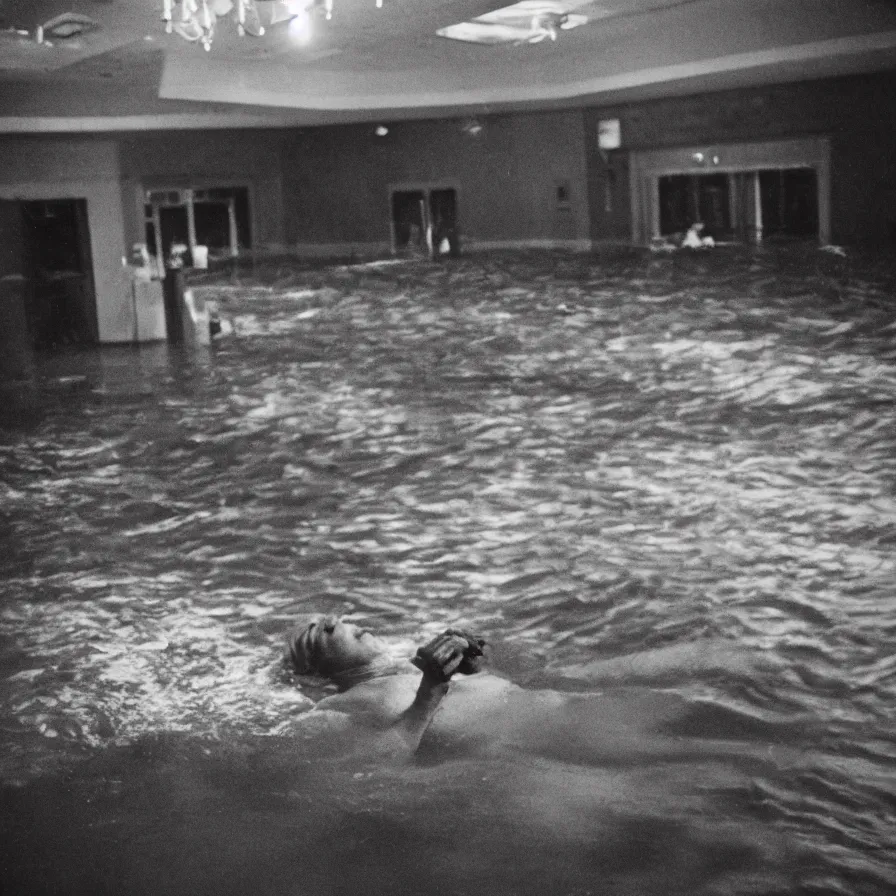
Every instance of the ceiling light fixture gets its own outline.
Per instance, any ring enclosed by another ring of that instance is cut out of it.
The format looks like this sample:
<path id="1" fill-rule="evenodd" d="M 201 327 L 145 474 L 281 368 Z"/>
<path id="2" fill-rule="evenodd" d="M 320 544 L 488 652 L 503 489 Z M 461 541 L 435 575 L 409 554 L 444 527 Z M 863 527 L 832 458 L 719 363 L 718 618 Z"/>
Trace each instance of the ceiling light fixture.
<path id="1" fill-rule="evenodd" d="M 307 44 L 313 35 L 312 17 L 319 15 L 328 20 L 333 19 L 335 0 L 163 0 L 162 16 L 167 34 L 176 33 L 188 41 L 201 43 L 206 51 L 210 51 L 218 20 L 232 14 L 237 23 L 239 34 L 259 37 L 265 35 L 265 28 L 262 24 L 258 4 L 262 3 L 270 8 L 268 19 L 270 27 L 286 21 L 291 38 L 300 43 Z M 384 0 L 375 0 L 376 9 L 383 8 Z"/>
<path id="2" fill-rule="evenodd" d="M 485 13 L 466 22 L 462 22 L 438 29 L 437 35 L 451 39 L 486 45 L 503 44 L 520 45 L 537 44 L 549 39 L 554 42 L 559 39 L 561 32 L 571 30 L 589 22 L 588 16 L 571 12 L 590 5 L 593 0 L 519 0 L 508 6 Z"/>
<path id="3" fill-rule="evenodd" d="M 99 29 L 99 25 L 89 17 L 74 13 L 68 12 L 57 16 L 48 21 L 41 26 L 42 33 L 45 40 L 48 38 L 64 40 L 77 37 Z"/>
<path id="4" fill-rule="evenodd" d="M 480 135 L 484 129 L 484 125 L 480 119 L 476 117 L 472 117 L 463 121 L 461 128 L 463 133 L 471 137 L 476 137 Z"/>
<path id="5" fill-rule="evenodd" d="M 568 27 L 569 15 L 565 13 L 546 12 L 533 16 L 531 26 L 531 35 L 526 39 L 526 43 L 538 43 L 548 38 L 556 42 L 560 29 Z"/>
<path id="6" fill-rule="evenodd" d="M 77 39 L 100 29 L 100 25 L 95 21 L 87 16 L 75 13 L 68 12 L 57 16 L 35 27 L 33 33 L 26 28 L 11 27 L 0 30 L 0 35 L 17 39 L 33 40 L 38 44 L 47 47 L 52 47 L 55 41 L 78 43 Z"/>
<path id="7" fill-rule="evenodd" d="M 162 15 L 167 33 L 176 33 L 189 42 L 200 42 L 206 50 L 210 50 L 218 20 L 233 12 L 241 36 L 248 33 L 252 36 L 260 36 L 265 33 L 254 0 L 163 0 L 163 11 Z"/>
<path id="8" fill-rule="evenodd" d="M 307 45 L 313 37 L 313 25 L 312 16 L 307 6 L 289 19 L 288 28 L 290 38 L 295 42 L 302 45 Z"/>

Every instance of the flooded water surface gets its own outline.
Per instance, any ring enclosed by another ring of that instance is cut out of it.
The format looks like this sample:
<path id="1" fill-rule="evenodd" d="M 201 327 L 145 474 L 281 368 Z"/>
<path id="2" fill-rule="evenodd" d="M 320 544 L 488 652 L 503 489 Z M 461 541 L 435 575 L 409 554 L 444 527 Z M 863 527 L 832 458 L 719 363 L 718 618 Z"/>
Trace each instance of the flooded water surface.
<path id="1" fill-rule="evenodd" d="M 441 265 L 419 262 L 307 269 L 277 265 L 196 285 L 233 324 L 234 333 L 195 353 L 157 345 L 41 357 L 38 408 L 0 430 L 3 545 L 0 617 L 4 878 L 13 893 L 590 894 L 830 894 L 886 896 L 896 890 L 896 745 L 892 710 L 896 704 L 896 272 L 878 259 L 844 259 L 811 251 L 721 251 L 661 257 L 481 256 Z M 622 687 L 626 705 L 650 715 L 672 700 L 688 707 L 695 736 L 725 740 L 729 758 L 598 762 L 458 760 L 385 763 L 302 722 L 323 686 L 293 677 L 282 665 L 283 639 L 296 619 L 313 612 L 337 613 L 379 632 L 399 655 L 453 623 L 479 629 L 491 641 L 490 668 L 528 688 L 589 689 L 560 671 L 643 650 L 725 638 L 761 664 L 703 668 L 644 691 Z"/>

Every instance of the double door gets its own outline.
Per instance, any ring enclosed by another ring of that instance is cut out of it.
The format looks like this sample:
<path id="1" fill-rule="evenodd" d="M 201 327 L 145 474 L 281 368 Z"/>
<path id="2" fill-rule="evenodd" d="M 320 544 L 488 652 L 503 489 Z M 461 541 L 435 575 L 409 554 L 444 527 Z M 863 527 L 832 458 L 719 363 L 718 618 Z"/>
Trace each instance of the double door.
<path id="1" fill-rule="evenodd" d="M 706 232 L 718 240 L 756 242 L 772 238 L 830 241 L 830 146 L 826 138 L 807 138 L 772 142 L 691 147 L 633 152 L 630 158 L 630 178 L 632 239 L 637 243 L 648 243 L 651 238 L 683 233 L 694 223 L 703 222 Z"/>
<path id="2" fill-rule="evenodd" d="M 422 254 L 438 257 L 445 255 L 456 256 L 459 252 L 459 238 L 456 189 L 450 187 L 432 185 L 409 188 L 394 188 L 390 190 L 391 238 L 393 252 L 400 254 Z"/>
<path id="3" fill-rule="evenodd" d="M 686 231 L 693 223 L 702 222 L 706 233 L 718 241 L 752 242 L 772 238 L 818 238 L 818 188 L 816 171 L 811 167 L 708 174 L 672 174 L 658 177 L 659 223 L 660 235 L 666 236 Z"/>

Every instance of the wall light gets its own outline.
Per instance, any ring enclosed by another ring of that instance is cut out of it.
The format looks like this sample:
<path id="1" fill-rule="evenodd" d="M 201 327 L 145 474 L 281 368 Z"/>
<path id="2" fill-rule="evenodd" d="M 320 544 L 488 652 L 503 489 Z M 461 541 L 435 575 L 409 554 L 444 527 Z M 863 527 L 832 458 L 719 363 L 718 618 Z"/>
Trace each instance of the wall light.
<path id="1" fill-rule="evenodd" d="M 462 132 L 471 137 L 475 137 L 482 133 L 484 126 L 480 119 L 473 117 L 465 120 L 461 127 Z"/>
<path id="2" fill-rule="evenodd" d="M 378 125 L 375 129 L 374 133 L 379 137 L 384 137 L 388 135 L 389 131 L 388 127 L 384 125 Z"/>

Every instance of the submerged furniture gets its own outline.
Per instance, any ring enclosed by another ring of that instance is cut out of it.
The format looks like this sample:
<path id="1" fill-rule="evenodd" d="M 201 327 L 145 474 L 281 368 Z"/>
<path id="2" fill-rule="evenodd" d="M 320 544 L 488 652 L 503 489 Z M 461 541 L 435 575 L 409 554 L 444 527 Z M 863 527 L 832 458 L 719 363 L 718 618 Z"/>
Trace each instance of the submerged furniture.
<path id="1" fill-rule="evenodd" d="M 135 279 L 132 284 L 135 314 L 135 341 L 139 343 L 153 341 L 165 340 L 167 336 L 165 301 L 162 281 L 155 279 L 145 280 Z"/>

